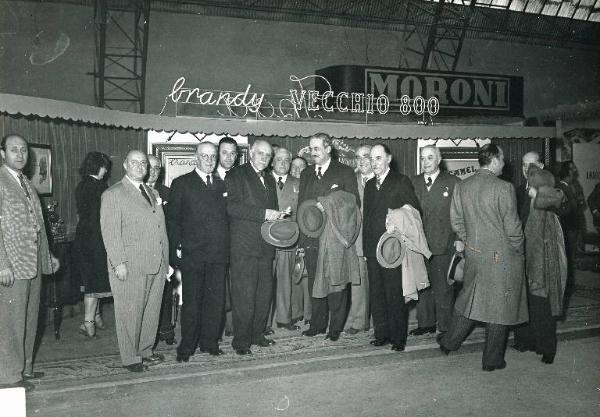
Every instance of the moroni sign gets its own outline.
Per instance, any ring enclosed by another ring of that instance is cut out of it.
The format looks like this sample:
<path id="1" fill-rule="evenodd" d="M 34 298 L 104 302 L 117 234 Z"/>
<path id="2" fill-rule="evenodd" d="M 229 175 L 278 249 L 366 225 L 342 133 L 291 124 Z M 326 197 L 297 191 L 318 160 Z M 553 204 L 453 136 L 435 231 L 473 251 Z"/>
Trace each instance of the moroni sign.
<path id="1" fill-rule="evenodd" d="M 439 117 L 450 116 L 470 116 L 489 115 L 523 117 L 523 77 L 483 74 L 413 70 L 347 65 L 326 67 L 315 72 L 326 78 L 334 90 L 357 92 L 378 96 L 385 95 L 390 99 L 390 111 L 401 111 L 405 99 L 420 96 L 426 99 L 437 97 L 439 101 Z M 331 87 L 320 84 L 317 79 L 316 90 L 324 91 Z"/>

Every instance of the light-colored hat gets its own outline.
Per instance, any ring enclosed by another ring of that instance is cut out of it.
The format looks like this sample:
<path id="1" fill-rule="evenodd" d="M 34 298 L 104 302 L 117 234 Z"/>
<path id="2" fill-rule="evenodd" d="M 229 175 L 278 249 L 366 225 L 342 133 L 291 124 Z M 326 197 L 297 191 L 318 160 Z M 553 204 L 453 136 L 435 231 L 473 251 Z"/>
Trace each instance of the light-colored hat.
<path id="1" fill-rule="evenodd" d="M 322 233 L 325 227 L 327 220 L 327 215 L 318 208 L 316 199 L 310 199 L 302 202 L 299 206 L 297 212 L 297 220 L 300 230 L 307 236 L 313 238 L 318 238 Z"/>
<path id="2" fill-rule="evenodd" d="M 298 224 L 290 220 L 284 219 L 282 220 L 268 221 L 263 223 L 261 227 L 261 234 L 264 240 L 274 246 L 282 248 L 293 246 L 299 238 L 299 231 Z"/>
<path id="3" fill-rule="evenodd" d="M 398 232 L 391 233 L 385 232 L 379 239 L 376 250 L 376 256 L 380 265 L 385 268 L 396 268 L 401 264 L 404 256 L 405 248 L 402 244 L 401 236 Z"/>

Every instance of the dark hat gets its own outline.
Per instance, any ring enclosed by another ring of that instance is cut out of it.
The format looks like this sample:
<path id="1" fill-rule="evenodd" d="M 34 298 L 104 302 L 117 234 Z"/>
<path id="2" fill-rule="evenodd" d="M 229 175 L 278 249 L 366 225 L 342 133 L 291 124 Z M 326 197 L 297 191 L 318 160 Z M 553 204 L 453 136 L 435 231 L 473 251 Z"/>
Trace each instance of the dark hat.
<path id="1" fill-rule="evenodd" d="M 263 223 L 261 227 L 261 233 L 264 240 L 274 246 L 283 248 L 293 246 L 296 242 L 299 236 L 298 224 L 293 221 L 284 219 L 282 220 L 268 221 Z"/>
<path id="2" fill-rule="evenodd" d="M 528 185 L 538 190 L 543 186 L 554 187 L 555 183 L 555 179 L 552 173 L 548 171 L 544 170 L 533 164 L 530 164 L 527 174 Z"/>
<path id="3" fill-rule="evenodd" d="M 295 257 L 294 266 L 292 272 L 292 281 L 294 284 L 298 284 L 301 280 L 305 269 L 304 253 L 297 253 Z"/>
<path id="4" fill-rule="evenodd" d="M 322 233 L 327 221 L 327 215 L 316 206 L 318 200 L 314 199 L 310 199 L 302 202 L 299 206 L 297 212 L 297 221 L 300 229 L 307 237 L 318 238 Z"/>
<path id="5" fill-rule="evenodd" d="M 391 233 L 385 232 L 381 237 L 378 242 L 376 250 L 376 256 L 380 265 L 385 268 L 395 268 L 401 264 L 405 250 L 405 248 L 402 244 L 401 236 L 398 232 Z"/>
<path id="6" fill-rule="evenodd" d="M 447 284 L 451 285 L 455 282 L 462 282 L 464 277 L 464 268 L 465 260 L 463 252 L 456 252 L 453 256 L 451 260 L 447 274 Z"/>

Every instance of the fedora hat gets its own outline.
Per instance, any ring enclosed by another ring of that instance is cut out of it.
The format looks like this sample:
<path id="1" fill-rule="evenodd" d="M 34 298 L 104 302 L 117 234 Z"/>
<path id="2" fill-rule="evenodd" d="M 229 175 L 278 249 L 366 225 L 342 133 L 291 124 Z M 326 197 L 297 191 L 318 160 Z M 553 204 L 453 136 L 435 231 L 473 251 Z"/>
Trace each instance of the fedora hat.
<path id="1" fill-rule="evenodd" d="M 463 252 L 455 252 L 451 260 L 447 274 L 447 284 L 451 285 L 455 282 L 462 282 L 464 275 L 464 268 L 465 260 Z"/>
<path id="2" fill-rule="evenodd" d="M 293 270 L 292 271 L 292 283 L 297 284 L 301 281 L 305 268 L 304 254 L 302 253 L 297 253 L 295 257 Z"/>
<path id="3" fill-rule="evenodd" d="M 327 215 L 316 206 L 318 200 L 314 199 L 304 200 L 299 206 L 297 213 L 297 220 L 300 230 L 307 236 L 313 238 L 318 238 L 322 233 L 327 221 Z"/>
<path id="4" fill-rule="evenodd" d="M 274 246 L 282 248 L 293 246 L 296 242 L 299 236 L 298 224 L 293 221 L 284 219 L 282 220 L 268 221 L 263 223 L 261 227 L 261 234 L 264 240 Z"/>
<path id="5" fill-rule="evenodd" d="M 380 265 L 385 268 L 396 268 L 401 264 L 405 250 L 404 246 L 403 246 L 400 234 L 396 232 L 392 233 L 385 232 L 379 239 L 376 250 L 376 256 Z"/>

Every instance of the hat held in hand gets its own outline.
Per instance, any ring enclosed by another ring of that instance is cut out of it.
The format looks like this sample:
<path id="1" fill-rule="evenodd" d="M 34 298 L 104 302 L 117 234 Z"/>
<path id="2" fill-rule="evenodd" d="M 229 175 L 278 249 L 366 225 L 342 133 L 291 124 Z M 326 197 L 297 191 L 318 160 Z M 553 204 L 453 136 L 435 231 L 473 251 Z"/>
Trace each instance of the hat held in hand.
<path id="1" fill-rule="evenodd" d="M 385 268 L 396 268 L 401 264 L 404 256 L 405 248 L 403 247 L 400 234 L 396 232 L 392 233 L 385 232 L 381 237 L 378 242 L 376 250 L 376 256 L 380 265 Z"/>
<path id="2" fill-rule="evenodd" d="M 322 233 L 325 227 L 327 220 L 327 215 L 318 208 L 316 199 L 310 199 L 302 202 L 299 206 L 297 212 L 297 220 L 300 230 L 307 236 L 313 238 L 318 238 Z"/>
<path id="3" fill-rule="evenodd" d="M 261 229 L 261 234 L 264 240 L 274 246 L 281 248 L 291 247 L 298 241 L 299 233 L 298 224 L 292 220 L 284 219 L 283 220 L 267 221 L 262 224 Z"/>

